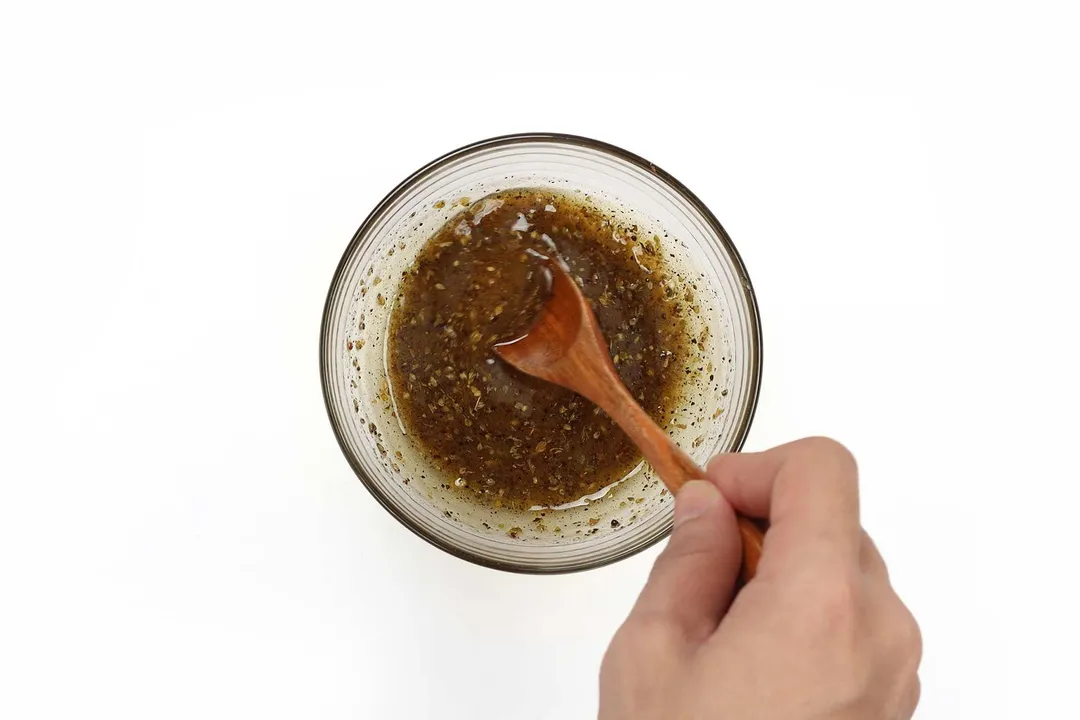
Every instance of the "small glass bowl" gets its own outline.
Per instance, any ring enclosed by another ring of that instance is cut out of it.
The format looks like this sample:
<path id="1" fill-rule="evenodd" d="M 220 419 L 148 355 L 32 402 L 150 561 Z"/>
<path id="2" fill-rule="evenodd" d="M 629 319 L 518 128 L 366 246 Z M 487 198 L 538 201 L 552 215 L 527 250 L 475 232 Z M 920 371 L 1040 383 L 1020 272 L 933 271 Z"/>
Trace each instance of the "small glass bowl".
<path id="1" fill-rule="evenodd" d="M 673 499 L 647 465 L 641 464 L 625 479 L 597 496 L 561 507 L 521 511 L 482 507 L 463 498 L 450 479 L 433 466 L 399 420 L 386 367 L 385 339 L 401 277 L 429 236 L 464 205 L 493 192 L 516 187 L 545 187 L 583 196 L 645 232 L 661 236 L 663 250 L 697 286 L 694 301 L 702 306 L 697 326 L 689 330 L 708 340 L 709 362 L 699 385 L 688 387 L 679 413 L 665 429 L 702 465 L 715 453 L 739 451 L 746 439 L 758 398 L 761 370 L 761 330 L 756 300 L 748 274 L 730 238 L 712 213 L 685 186 L 653 164 L 625 150 L 587 138 L 556 134 L 520 134 L 489 139 L 455 150 L 415 172 L 379 202 L 353 237 L 333 277 L 324 309 L 320 340 L 321 382 L 330 421 L 341 448 L 359 478 L 379 502 L 404 525 L 439 548 L 464 559 L 492 568 L 527 573 L 560 573 L 595 568 L 635 554 L 667 536 L 672 526 Z"/>

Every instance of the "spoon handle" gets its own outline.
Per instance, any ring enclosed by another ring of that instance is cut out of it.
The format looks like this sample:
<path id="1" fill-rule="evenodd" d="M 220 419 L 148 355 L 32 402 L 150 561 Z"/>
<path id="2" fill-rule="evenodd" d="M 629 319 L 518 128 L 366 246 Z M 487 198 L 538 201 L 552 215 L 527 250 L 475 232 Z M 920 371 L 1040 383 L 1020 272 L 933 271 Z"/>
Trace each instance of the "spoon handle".
<path id="1" fill-rule="evenodd" d="M 622 383 L 612 367 L 613 381 L 595 384 L 592 388 L 591 399 L 608 413 L 636 444 L 646 459 L 674 496 L 687 481 L 706 478 L 706 474 L 652 419 L 641 407 Z M 762 550 L 764 535 L 762 528 L 753 520 L 740 514 L 737 518 L 743 545 L 743 562 L 739 579 L 744 584 L 754 576 Z"/>

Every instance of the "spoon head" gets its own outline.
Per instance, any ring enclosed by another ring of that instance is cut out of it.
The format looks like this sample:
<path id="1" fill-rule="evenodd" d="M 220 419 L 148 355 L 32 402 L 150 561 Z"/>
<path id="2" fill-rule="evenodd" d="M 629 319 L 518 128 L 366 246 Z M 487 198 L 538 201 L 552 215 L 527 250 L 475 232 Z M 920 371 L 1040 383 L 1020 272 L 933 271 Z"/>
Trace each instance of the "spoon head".
<path id="1" fill-rule="evenodd" d="M 569 368 L 568 362 L 580 348 L 583 336 L 597 333 L 583 333 L 584 328 L 591 330 L 595 323 L 591 321 L 591 310 L 575 281 L 559 263 L 550 259 L 545 263 L 551 275 L 551 293 L 533 325 L 526 334 L 516 339 L 495 345 L 494 350 L 503 359 L 521 371 L 533 376 L 575 389 L 566 381 Z M 603 351 L 606 357 L 606 347 Z"/>

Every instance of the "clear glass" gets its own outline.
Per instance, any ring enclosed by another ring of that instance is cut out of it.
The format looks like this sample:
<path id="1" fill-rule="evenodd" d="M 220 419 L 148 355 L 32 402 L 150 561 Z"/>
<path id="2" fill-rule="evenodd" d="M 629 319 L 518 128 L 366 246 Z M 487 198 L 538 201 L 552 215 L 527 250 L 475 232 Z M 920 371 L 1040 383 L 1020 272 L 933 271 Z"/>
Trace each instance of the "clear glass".
<path id="1" fill-rule="evenodd" d="M 325 305 L 320 342 L 322 387 L 331 423 L 345 457 L 373 496 L 405 526 L 441 549 L 475 563 L 504 570 L 533 573 L 571 572 L 605 565 L 638 552 L 667 536 L 672 526 L 672 497 L 644 463 L 606 493 L 559 508 L 528 511 L 495 510 L 461 500 L 451 479 L 434 468 L 397 418 L 394 395 L 385 367 L 385 342 L 402 270 L 410 264 L 426 239 L 466 202 L 512 187 L 550 187 L 583 196 L 660 237 L 671 261 L 698 279 L 695 300 L 704 308 L 694 332 L 708 339 L 710 381 L 687 387 L 679 415 L 666 430 L 701 464 L 715 453 L 738 451 L 744 443 L 757 404 L 761 371 L 761 329 L 756 300 L 748 274 L 730 238 L 712 213 L 682 184 L 646 160 L 602 142 L 567 135 L 529 134 L 493 138 L 456 150 L 422 168 L 394 189 L 368 216 L 348 246 L 334 276 Z"/>

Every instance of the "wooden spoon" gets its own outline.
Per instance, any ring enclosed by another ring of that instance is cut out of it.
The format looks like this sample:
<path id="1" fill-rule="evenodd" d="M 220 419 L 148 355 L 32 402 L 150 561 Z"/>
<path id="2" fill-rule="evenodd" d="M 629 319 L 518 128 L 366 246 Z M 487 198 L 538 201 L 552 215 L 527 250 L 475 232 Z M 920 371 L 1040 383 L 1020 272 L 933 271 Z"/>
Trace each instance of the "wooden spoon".
<path id="1" fill-rule="evenodd" d="M 496 353 L 516 368 L 530 375 L 565 387 L 589 399 L 601 408 L 625 431 L 674 495 L 689 480 L 706 478 L 706 474 L 650 417 L 638 404 L 622 382 L 613 364 L 608 347 L 587 301 L 565 268 L 557 261 L 547 259 L 546 264 L 552 276 L 551 293 L 534 324 L 525 336 L 495 346 Z M 738 519 L 743 545 L 742 582 L 747 582 L 755 574 L 763 543 L 763 532 L 754 521 L 740 515 Z"/>

